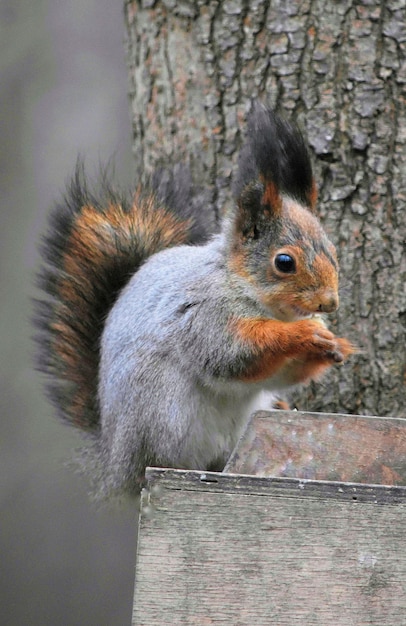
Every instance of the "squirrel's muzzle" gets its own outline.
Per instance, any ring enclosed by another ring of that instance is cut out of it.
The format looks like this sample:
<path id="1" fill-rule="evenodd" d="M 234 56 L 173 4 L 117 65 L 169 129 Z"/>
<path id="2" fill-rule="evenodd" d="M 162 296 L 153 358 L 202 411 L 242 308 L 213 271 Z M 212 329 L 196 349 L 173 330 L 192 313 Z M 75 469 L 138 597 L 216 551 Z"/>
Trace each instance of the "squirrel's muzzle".
<path id="1" fill-rule="evenodd" d="M 319 294 L 318 301 L 318 305 L 317 312 L 331 313 L 337 310 L 339 305 L 339 298 L 337 293 L 331 290 L 327 290 L 323 293 Z"/>

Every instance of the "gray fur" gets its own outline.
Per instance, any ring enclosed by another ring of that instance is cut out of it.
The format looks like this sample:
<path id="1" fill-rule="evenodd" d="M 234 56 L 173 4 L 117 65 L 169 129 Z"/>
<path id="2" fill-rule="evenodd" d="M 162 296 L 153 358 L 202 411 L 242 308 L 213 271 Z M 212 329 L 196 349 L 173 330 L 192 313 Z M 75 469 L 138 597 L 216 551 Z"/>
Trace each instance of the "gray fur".
<path id="1" fill-rule="evenodd" d="M 203 247 L 182 246 L 163 251 L 151 257 L 133 277 L 116 302 L 107 320 L 102 338 L 99 393 L 100 397 L 102 437 L 101 451 L 106 474 L 106 490 L 137 490 L 147 464 L 185 468 L 222 468 L 236 443 L 248 416 L 249 406 L 259 391 L 258 385 L 241 383 L 231 378 L 244 366 L 245 350 L 227 331 L 228 320 L 242 308 L 255 316 L 263 313 L 247 289 L 234 282 L 227 269 L 224 237 L 218 236 Z"/>

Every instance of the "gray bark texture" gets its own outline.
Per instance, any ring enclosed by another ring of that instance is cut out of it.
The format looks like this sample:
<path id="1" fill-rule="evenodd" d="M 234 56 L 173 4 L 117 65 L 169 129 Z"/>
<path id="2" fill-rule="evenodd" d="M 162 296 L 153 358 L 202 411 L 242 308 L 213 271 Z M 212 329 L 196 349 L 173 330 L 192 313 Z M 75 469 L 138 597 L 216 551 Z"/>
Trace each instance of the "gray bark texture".
<path id="1" fill-rule="evenodd" d="M 243 137 L 245 120 L 252 98 L 259 98 L 300 125 L 310 145 L 319 192 L 319 214 L 338 251 L 341 269 L 341 307 L 331 326 L 335 333 L 351 338 L 363 351 L 341 368 L 336 368 L 320 383 L 301 392 L 297 404 L 302 409 L 406 417 L 406 219 L 406 19 L 405 0 L 269 0 L 194 1 L 190 0 L 134 0 L 125 3 L 134 145 L 137 167 L 149 168 L 164 160 L 189 162 L 195 182 L 203 186 L 217 218 L 231 199 L 230 183 Z"/>

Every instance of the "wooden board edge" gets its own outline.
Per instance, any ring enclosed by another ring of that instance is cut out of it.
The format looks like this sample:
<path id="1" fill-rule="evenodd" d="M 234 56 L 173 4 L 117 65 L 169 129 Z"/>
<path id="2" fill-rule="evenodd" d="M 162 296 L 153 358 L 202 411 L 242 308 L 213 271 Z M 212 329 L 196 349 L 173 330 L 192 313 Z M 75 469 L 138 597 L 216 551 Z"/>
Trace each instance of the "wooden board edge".
<path id="1" fill-rule="evenodd" d="M 217 493 L 233 493 L 257 495 L 269 495 L 283 497 L 306 497 L 316 499 L 334 499 L 364 503 L 387 504 L 393 504 L 406 503 L 406 486 L 395 486 L 315 480 L 283 477 L 261 477 L 248 475 L 211 472 L 205 472 L 194 470 L 179 470 L 168 468 L 147 468 L 146 473 L 147 484 L 145 489 L 149 495 L 159 497 L 160 489 L 166 489 L 188 491 L 209 491 Z"/>

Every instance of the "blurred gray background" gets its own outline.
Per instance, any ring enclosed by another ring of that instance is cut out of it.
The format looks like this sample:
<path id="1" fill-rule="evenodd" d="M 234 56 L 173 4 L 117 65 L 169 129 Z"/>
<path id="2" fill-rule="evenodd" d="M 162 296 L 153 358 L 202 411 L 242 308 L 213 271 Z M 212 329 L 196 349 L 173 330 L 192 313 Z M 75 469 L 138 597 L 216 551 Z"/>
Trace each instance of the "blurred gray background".
<path id="1" fill-rule="evenodd" d="M 88 499 L 86 482 L 65 465 L 80 440 L 75 432 L 57 421 L 43 395 L 40 376 L 33 371 L 30 318 L 35 270 L 38 266 L 37 246 L 50 207 L 62 190 L 80 152 L 90 173 L 97 173 L 98 165 L 115 156 L 117 177 L 126 186 L 132 178 L 131 136 L 124 41 L 125 34 L 122 3 L 117 0 L 36 0 L 30 3 L 19 0 L 0 0 L 0 124 L 1 130 L 0 171 L 1 225 L 0 233 L 1 329 L 0 543 L 0 623 L 9 626 L 130 625 L 131 619 L 137 516 L 134 504 L 125 504 L 118 508 L 98 508 Z"/>

